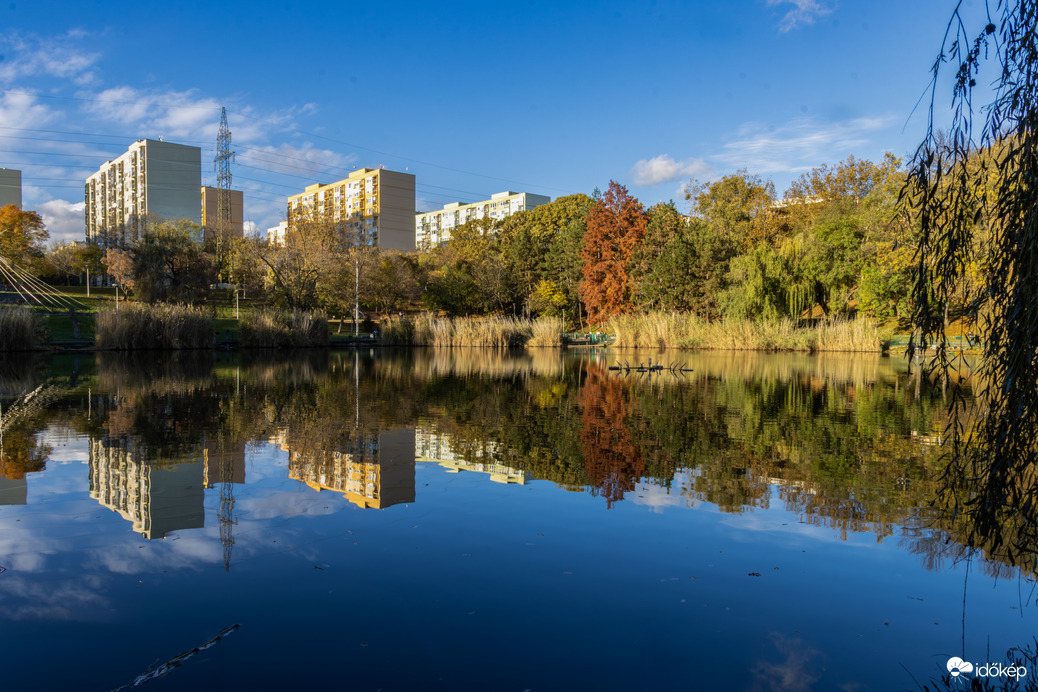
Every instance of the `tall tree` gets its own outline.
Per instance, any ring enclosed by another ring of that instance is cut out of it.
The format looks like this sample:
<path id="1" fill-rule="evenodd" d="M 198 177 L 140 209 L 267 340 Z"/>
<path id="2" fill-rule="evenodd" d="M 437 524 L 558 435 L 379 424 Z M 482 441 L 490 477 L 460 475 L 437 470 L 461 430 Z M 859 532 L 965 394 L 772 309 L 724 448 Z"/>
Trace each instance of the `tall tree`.
<path id="1" fill-rule="evenodd" d="M 729 241 L 745 249 L 759 242 L 772 242 L 781 229 L 774 214 L 775 192 L 773 183 L 742 170 L 712 183 L 700 184 L 692 181 L 686 189 L 686 199 L 691 202 L 693 215 L 702 218 L 715 227 L 720 234 Z"/>
<path id="2" fill-rule="evenodd" d="M 211 257 L 205 253 L 197 239 L 201 236 L 198 226 L 186 221 L 167 221 L 152 224 L 133 246 L 123 253 L 109 249 L 109 255 L 114 261 L 117 256 L 121 260 L 129 258 L 131 265 L 132 287 L 136 297 L 147 302 L 165 301 L 192 302 L 206 295 L 210 285 L 216 279 L 215 266 Z M 117 262 L 111 266 L 113 273 L 120 266 Z"/>
<path id="3" fill-rule="evenodd" d="M 31 271 L 39 271 L 40 260 L 44 257 L 44 244 L 49 235 L 41 216 L 33 211 L 24 211 L 15 205 L 6 205 L 0 209 L 0 256 L 9 260 Z"/>
<path id="4" fill-rule="evenodd" d="M 584 261 L 583 280 L 580 285 L 580 293 L 592 323 L 599 323 L 611 316 L 631 309 L 633 294 L 631 275 L 634 254 L 645 233 L 648 218 L 641 203 L 629 193 L 626 187 L 611 180 L 608 190 L 588 213 L 583 247 L 581 256 Z"/>

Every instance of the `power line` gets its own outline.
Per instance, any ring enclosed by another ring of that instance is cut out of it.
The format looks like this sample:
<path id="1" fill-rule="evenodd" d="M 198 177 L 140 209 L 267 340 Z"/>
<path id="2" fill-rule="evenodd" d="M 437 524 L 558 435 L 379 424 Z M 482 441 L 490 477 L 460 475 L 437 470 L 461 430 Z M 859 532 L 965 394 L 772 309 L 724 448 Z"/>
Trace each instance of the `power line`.
<path id="1" fill-rule="evenodd" d="M 573 191 L 544 185 L 536 185 L 511 179 L 492 176 L 415 159 L 364 146 L 327 136 L 298 129 L 268 118 L 259 117 L 231 110 L 234 115 L 258 122 L 274 126 L 282 130 L 302 135 L 321 139 L 348 147 L 371 152 L 376 154 L 466 175 L 528 187 L 538 188 L 573 194 Z M 205 106 L 177 104 L 166 104 L 140 100 L 134 101 L 125 101 L 113 99 L 102 99 L 39 94 L 30 92 L 7 91 L 9 93 L 49 99 L 101 103 L 110 103 L 116 105 L 139 105 L 172 109 L 217 110 L 216 106 Z"/>

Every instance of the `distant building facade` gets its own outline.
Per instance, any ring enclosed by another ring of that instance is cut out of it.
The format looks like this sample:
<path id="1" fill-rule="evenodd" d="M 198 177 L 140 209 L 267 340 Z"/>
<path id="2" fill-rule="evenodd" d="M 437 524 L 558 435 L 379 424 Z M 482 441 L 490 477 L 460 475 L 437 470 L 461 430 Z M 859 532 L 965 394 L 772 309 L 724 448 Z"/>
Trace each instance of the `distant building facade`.
<path id="1" fill-rule="evenodd" d="M 15 205 L 20 208 L 22 204 L 21 187 L 21 171 L 12 169 L 0 168 L 0 207 L 11 205 Z"/>
<path id="2" fill-rule="evenodd" d="M 521 192 L 506 191 L 493 194 L 489 200 L 466 204 L 452 203 L 445 206 L 441 210 L 422 213 L 415 216 L 415 228 L 416 244 L 419 249 L 428 250 L 449 240 L 453 229 L 470 221 L 485 218 L 500 220 L 517 212 L 531 209 L 550 202 L 551 198 L 547 196 Z"/>
<path id="3" fill-rule="evenodd" d="M 285 241 L 285 236 L 288 229 L 288 225 L 287 221 L 281 221 L 278 225 L 267 229 L 267 240 L 269 245 L 276 246 L 284 245 Z"/>
<path id="4" fill-rule="evenodd" d="M 198 147 L 142 138 L 131 145 L 126 153 L 114 160 L 105 162 L 98 171 L 86 179 L 84 190 L 86 239 L 103 245 L 127 243 L 138 239 L 148 221 L 185 219 L 201 227 L 201 206 L 198 199 L 201 186 L 201 151 Z"/>
<path id="5" fill-rule="evenodd" d="M 304 192 L 288 198 L 287 230 L 291 231 L 299 220 L 311 216 L 328 219 L 343 224 L 360 242 L 384 249 L 410 251 L 415 249 L 414 217 L 415 213 L 415 175 L 382 169 L 364 169 L 352 172 L 348 178 L 329 184 L 316 184 L 306 187 Z"/>
<path id="6" fill-rule="evenodd" d="M 220 194 L 226 194 L 229 214 L 225 231 L 229 237 L 240 238 L 244 235 L 243 193 L 239 190 L 228 190 L 224 192 L 217 188 L 209 186 L 201 186 L 201 225 L 203 229 L 204 239 L 209 240 L 212 235 L 220 230 L 218 222 L 221 199 Z"/>

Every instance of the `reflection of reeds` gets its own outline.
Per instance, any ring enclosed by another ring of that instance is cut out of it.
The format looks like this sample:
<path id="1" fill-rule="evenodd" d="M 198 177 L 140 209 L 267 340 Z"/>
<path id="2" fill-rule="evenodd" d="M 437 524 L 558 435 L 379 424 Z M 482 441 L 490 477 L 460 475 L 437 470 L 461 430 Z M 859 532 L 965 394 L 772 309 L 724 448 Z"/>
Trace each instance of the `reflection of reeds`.
<path id="1" fill-rule="evenodd" d="M 240 345 L 246 348 L 274 348 L 324 346 L 329 343 L 327 316 L 322 312 L 256 310 L 248 313 L 242 319 L 240 325 Z"/>
<path id="2" fill-rule="evenodd" d="M 382 322 L 380 326 L 380 340 L 385 345 L 399 345 L 432 346 L 444 348 L 457 347 L 476 347 L 500 349 L 521 346 L 561 346 L 565 323 L 561 319 L 544 317 L 533 320 L 528 320 L 511 317 L 467 318 L 439 318 L 427 315 L 422 315 L 412 320 L 391 318 Z"/>
<path id="3" fill-rule="evenodd" d="M 434 348 L 414 353 L 413 372 L 424 380 L 450 376 L 468 377 L 475 376 L 494 378 L 513 378 L 517 376 L 533 376 L 557 378 L 563 374 L 564 362 L 561 351 L 537 349 L 506 354 L 482 349 L 448 349 Z"/>
<path id="4" fill-rule="evenodd" d="M 242 378 L 258 387 L 267 387 L 283 384 L 299 385 L 312 383 L 325 376 L 329 368 L 329 353 L 326 349 L 308 350 L 288 351 L 246 351 L 241 353 Z"/>
<path id="5" fill-rule="evenodd" d="M 615 346 L 619 348 L 680 348 L 706 350 L 823 351 L 879 352 L 882 348 L 878 332 L 874 324 L 864 320 L 831 320 L 812 327 L 798 327 L 790 320 L 761 321 L 733 320 L 711 322 L 690 314 L 658 312 L 654 313 L 614 316 L 607 324 L 607 330 L 616 335 Z"/>
<path id="6" fill-rule="evenodd" d="M 214 339 L 213 321 L 200 309 L 183 305 L 161 304 L 152 305 L 129 303 L 124 303 L 118 307 L 102 310 L 97 314 L 95 343 L 98 348 L 116 350 L 159 349 L 189 349 L 212 348 Z"/>
<path id="7" fill-rule="evenodd" d="M 213 361 L 211 352 L 176 352 L 158 359 L 144 354 L 123 354 L 97 353 L 97 377 L 100 392 L 120 392 L 130 395 L 140 395 L 147 393 L 164 395 L 188 393 L 211 386 Z"/>
<path id="8" fill-rule="evenodd" d="M 0 308 L 0 351 L 25 351 L 34 349 L 47 339 L 49 335 L 41 316 L 29 308 L 22 306 L 6 306 Z"/>
<path id="9" fill-rule="evenodd" d="M 47 376 L 47 364 L 31 353 L 8 353 L 0 361 L 0 397 L 16 397 L 32 390 Z"/>
<path id="10" fill-rule="evenodd" d="M 655 349 L 600 352 L 591 358 L 601 366 L 647 364 L 650 359 L 668 369 L 661 373 L 641 378 L 654 384 L 665 385 L 676 382 L 691 382 L 705 377 L 720 380 L 803 381 L 819 387 L 826 383 L 844 383 L 862 387 L 878 381 L 887 382 L 891 387 L 898 381 L 902 387 L 915 386 L 915 378 L 921 373 L 918 366 L 913 367 L 910 376 L 907 359 L 885 356 L 879 353 L 837 353 L 811 354 L 803 352 L 767 353 L 750 351 L 716 350 L 669 352 L 662 355 Z M 924 388 L 940 387 L 940 381 L 929 378 L 919 384 Z M 690 368 L 693 372 L 673 373 L 668 370 L 673 365 L 677 370 Z M 624 377 L 624 370 L 614 372 L 615 376 Z M 963 383 L 970 386 L 964 378 Z"/>

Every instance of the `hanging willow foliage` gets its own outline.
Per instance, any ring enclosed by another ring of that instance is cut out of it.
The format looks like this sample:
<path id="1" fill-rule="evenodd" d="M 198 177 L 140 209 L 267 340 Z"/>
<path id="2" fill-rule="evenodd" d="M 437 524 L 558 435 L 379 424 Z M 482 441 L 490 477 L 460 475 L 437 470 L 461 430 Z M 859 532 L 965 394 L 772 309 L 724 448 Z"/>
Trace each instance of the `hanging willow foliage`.
<path id="1" fill-rule="evenodd" d="M 1038 21 L 1036 0 L 989 0 L 979 32 L 970 31 L 961 1 L 955 8 L 931 74 L 929 129 L 911 164 L 900 204 L 921 226 L 914 278 L 914 323 L 918 332 L 909 348 L 933 349 L 932 374 L 945 377 L 957 366 L 955 352 L 945 347 L 948 311 L 952 302 L 965 307 L 965 330 L 981 338 L 983 353 L 976 379 L 980 386 L 975 400 L 953 390 L 945 495 L 938 500 L 969 527 L 974 544 L 1033 553 L 1038 540 L 1036 451 L 1038 447 L 1038 195 Z M 939 79 L 950 65 L 956 69 L 952 94 L 952 119 L 945 133 L 935 129 L 934 115 Z M 986 247 L 983 258 L 974 251 L 982 237 Z M 975 95 L 991 102 L 979 109 L 974 102 Z"/>

